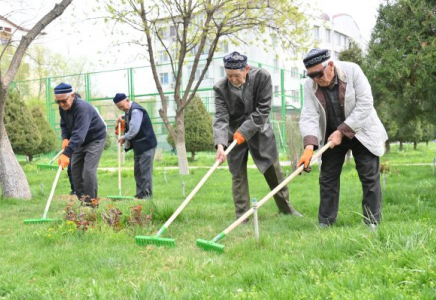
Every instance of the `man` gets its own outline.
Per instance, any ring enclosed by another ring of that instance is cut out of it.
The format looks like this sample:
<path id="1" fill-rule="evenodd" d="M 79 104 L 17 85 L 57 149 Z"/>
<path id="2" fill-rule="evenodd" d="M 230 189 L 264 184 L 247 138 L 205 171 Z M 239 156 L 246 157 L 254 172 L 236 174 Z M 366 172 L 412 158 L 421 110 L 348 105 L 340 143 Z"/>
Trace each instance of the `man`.
<path id="1" fill-rule="evenodd" d="M 305 150 L 303 155 L 299 161 L 298 166 L 304 164 L 305 170 L 310 171 L 309 164 L 314 150 L 324 145 L 326 140 L 332 142 L 332 146 L 322 156 L 322 162 L 320 174 L 320 202 L 318 218 L 322 229 L 336 222 L 339 206 L 340 176 L 345 156 L 348 150 L 352 151 L 363 190 L 363 199 L 362 203 L 364 222 L 372 229 L 376 229 L 381 217 L 381 190 L 379 176 L 379 158 L 384 152 L 384 143 L 387 139 L 387 134 L 373 106 L 373 99 L 370 84 L 359 66 L 354 63 L 334 61 L 330 60 L 330 54 L 328 50 L 318 49 L 312 49 L 303 61 L 307 70 L 307 78 L 304 88 L 304 102 L 300 120 L 300 128 L 304 141 Z"/>
<path id="2" fill-rule="evenodd" d="M 125 116 L 120 116 L 116 122 L 116 134 L 118 134 L 118 125 L 121 121 L 121 130 L 125 130 L 124 135 L 121 136 L 118 142 L 122 145 L 125 144 L 125 150 L 128 151 L 133 148 L 134 154 L 134 173 L 136 184 L 136 193 L 135 198 L 144 199 L 152 197 L 153 193 L 152 175 L 153 171 L 153 162 L 157 140 L 147 111 L 139 104 L 131 101 L 122 93 L 117 93 L 113 100 L 117 108 L 125 112 Z"/>
<path id="3" fill-rule="evenodd" d="M 226 76 L 214 86 L 216 111 L 213 126 L 215 145 L 217 150 L 216 159 L 223 163 L 226 159 L 225 148 L 232 142 L 232 138 L 237 140 L 237 144 L 228 155 L 229 169 L 232 175 L 232 188 L 236 217 L 238 218 L 250 209 L 250 199 L 247 175 L 247 160 L 249 151 L 258 168 L 264 176 L 271 190 L 284 180 L 283 174 L 278 157 L 278 152 L 274 134 L 269 121 L 269 114 L 271 109 L 272 93 L 271 75 L 265 70 L 247 66 L 247 56 L 234 52 L 223 58 Z M 284 186 L 274 197 L 277 206 L 281 213 L 302 216 L 289 204 L 289 193 L 288 188 Z"/>
<path id="4" fill-rule="evenodd" d="M 65 83 L 60 83 L 54 90 L 56 103 L 59 105 L 59 111 L 61 119 L 60 124 L 63 138 L 62 147 L 64 151 L 58 161 L 59 166 L 66 168 L 71 163 L 71 169 L 73 184 L 78 199 L 85 202 L 84 204 L 91 206 L 92 200 L 97 198 L 98 194 L 97 169 L 104 147 L 106 138 L 106 126 L 102 119 L 94 107 L 90 104 L 74 94 L 72 86 Z"/>

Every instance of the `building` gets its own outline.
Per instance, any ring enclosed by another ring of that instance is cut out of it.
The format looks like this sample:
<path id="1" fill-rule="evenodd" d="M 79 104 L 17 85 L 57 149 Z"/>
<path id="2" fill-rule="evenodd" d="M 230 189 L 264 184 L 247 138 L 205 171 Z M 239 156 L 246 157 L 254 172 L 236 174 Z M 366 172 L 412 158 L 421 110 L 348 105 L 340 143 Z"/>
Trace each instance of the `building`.
<path id="1" fill-rule="evenodd" d="M 13 38 L 15 39 L 13 40 L 18 40 L 29 31 L 29 30 L 16 24 L 5 17 L 0 15 L 0 43 L 1 45 L 5 45 Z"/>

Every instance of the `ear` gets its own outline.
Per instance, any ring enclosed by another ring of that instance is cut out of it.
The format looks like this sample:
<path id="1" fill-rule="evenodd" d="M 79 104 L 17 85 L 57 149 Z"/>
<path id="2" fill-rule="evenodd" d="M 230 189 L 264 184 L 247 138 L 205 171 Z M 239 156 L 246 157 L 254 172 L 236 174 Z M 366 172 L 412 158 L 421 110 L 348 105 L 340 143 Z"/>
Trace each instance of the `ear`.
<path id="1" fill-rule="evenodd" d="M 246 72 L 249 72 L 250 68 L 248 65 L 245 67 Z"/>

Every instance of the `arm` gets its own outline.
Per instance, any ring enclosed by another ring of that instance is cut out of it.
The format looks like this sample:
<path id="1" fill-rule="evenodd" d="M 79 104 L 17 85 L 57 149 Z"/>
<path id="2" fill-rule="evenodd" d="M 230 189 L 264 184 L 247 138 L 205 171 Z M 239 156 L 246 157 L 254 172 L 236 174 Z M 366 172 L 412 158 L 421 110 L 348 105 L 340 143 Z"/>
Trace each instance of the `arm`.
<path id="1" fill-rule="evenodd" d="M 143 113 L 142 111 L 138 109 L 134 109 L 132 112 L 131 118 L 128 125 L 129 125 L 129 130 L 125 135 L 121 137 L 121 139 L 130 140 L 132 140 L 138 133 L 140 129 L 143 117 Z"/>
<path id="2" fill-rule="evenodd" d="M 213 130 L 215 145 L 216 149 L 218 145 L 222 145 L 227 148 L 228 143 L 229 121 L 229 115 L 227 107 L 224 98 L 218 89 L 214 87 L 215 93 L 215 115 L 213 123 Z"/>
<path id="3" fill-rule="evenodd" d="M 300 117 L 300 122 L 299 122 L 301 134 L 304 140 L 304 147 L 312 146 L 312 150 L 316 150 L 318 148 L 319 144 L 318 138 L 319 134 L 319 122 L 320 116 L 316 104 L 317 100 L 311 88 L 312 82 L 306 82 L 304 88 L 304 100 L 302 110 Z"/>
<path id="4" fill-rule="evenodd" d="M 66 124 L 64 119 L 61 113 L 60 116 L 60 123 L 62 139 L 64 140 L 65 139 L 69 139 L 70 137 L 70 136 L 66 127 Z"/>
<path id="5" fill-rule="evenodd" d="M 86 106 L 79 106 L 75 115 L 75 126 L 72 132 L 68 146 L 64 149 L 64 154 L 71 158 L 72 153 L 81 146 L 85 139 L 89 129 L 91 121 L 91 117 L 92 117 L 91 113 Z M 95 109 L 92 106 L 91 109 Z"/>

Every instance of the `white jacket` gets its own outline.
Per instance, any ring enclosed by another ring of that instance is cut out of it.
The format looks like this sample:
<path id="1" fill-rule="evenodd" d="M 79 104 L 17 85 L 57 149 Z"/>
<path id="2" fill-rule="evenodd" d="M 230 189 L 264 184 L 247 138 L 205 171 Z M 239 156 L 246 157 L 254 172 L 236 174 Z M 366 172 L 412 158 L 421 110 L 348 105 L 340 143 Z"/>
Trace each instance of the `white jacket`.
<path id="1" fill-rule="evenodd" d="M 335 61 L 334 63 L 335 69 L 338 79 L 346 83 L 346 88 L 344 102 L 345 124 L 349 126 L 355 133 L 355 137 L 371 152 L 377 156 L 383 156 L 385 149 L 385 142 L 388 138 L 386 131 L 379 118 L 373 106 L 373 99 L 370 85 L 366 77 L 360 67 L 356 63 Z M 319 148 L 325 144 L 324 140 L 326 132 L 326 115 L 323 107 L 315 94 L 318 88 L 318 84 L 308 77 L 304 85 L 304 101 L 300 119 L 300 129 L 303 139 L 310 136 L 318 138 Z"/>

